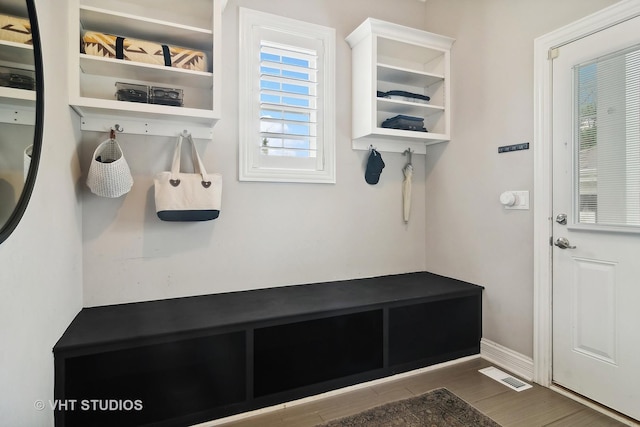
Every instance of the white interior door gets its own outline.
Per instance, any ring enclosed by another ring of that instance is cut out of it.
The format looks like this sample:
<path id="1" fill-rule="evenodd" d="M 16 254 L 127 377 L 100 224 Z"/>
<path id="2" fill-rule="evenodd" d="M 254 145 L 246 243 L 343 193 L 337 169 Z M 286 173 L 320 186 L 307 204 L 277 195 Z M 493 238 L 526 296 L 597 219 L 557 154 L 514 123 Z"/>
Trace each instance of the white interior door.
<path id="1" fill-rule="evenodd" d="M 640 16 L 562 46 L 554 52 L 553 69 L 553 302 L 553 382 L 636 419 L 640 419 L 640 250 Z"/>

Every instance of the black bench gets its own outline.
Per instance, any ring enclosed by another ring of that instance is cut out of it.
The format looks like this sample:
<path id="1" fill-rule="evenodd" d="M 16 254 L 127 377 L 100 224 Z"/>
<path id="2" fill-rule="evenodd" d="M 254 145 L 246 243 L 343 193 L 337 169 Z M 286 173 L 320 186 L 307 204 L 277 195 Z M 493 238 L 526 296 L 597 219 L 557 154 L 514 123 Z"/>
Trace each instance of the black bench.
<path id="1" fill-rule="evenodd" d="M 371 278 L 292 286 L 99 307 L 85 308 L 79 313 L 54 347 L 55 371 L 56 426 L 184 426 L 276 404 L 450 360 L 479 353 L 481 333 L 481 299 L 482 287 L 426 272 L 419 272 Z"/>

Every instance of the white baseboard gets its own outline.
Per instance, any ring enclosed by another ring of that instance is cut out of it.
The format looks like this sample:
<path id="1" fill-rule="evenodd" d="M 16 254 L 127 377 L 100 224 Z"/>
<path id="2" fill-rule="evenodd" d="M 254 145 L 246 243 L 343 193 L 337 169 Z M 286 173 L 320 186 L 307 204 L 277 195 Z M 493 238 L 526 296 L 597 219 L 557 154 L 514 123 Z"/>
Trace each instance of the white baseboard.
<path id="1" fill-rule="evenodd" d="M 487 339 L 482 338 L 480 343 L 481 349 L 481 356 L 488 361 L 505 369 L 527 381 L 533 381 L 533 376 L 534 368 L 533 359 Z"/>

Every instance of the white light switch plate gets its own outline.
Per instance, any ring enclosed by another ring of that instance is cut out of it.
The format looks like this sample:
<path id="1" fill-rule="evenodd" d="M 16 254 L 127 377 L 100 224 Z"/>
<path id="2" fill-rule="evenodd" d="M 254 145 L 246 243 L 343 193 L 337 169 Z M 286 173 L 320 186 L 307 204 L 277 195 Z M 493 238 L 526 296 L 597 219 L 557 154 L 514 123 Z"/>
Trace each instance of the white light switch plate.
<path id="1" fill-rule="evenodd" d="M 515 195 L 516 199 L 515 203 L 511 206 L 505 206 L 505 209 L 512 209 L 529 210 L 529 191 L 509 191 Z"/>

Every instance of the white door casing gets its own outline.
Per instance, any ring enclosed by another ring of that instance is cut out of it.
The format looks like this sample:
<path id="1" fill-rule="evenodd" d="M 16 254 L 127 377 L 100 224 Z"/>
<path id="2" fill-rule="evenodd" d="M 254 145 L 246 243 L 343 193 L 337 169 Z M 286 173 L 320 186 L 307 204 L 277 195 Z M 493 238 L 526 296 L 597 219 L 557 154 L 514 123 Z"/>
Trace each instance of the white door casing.
<path id="1" fill-rule="evenodd" d="M 537 39 L 535 43 L 535 132 L 534 136 L 535 164 L 535 190 L 534 285 L 534 381 L 547 386 L 552 386 L 552 251 L 549 240 L 553 232 L 552 218 L 556 212 L 552 212 L 551 147 L 553 125 L 552 110 L 552 71 L 549 57 L 559 53 L 559 58 L 569 60 L 566 48 L 550 52 L 554 48 L 576 43 L 593 33 L 620 23 L 640 14 L 640 2 L 624 1 L 598 13 Z M 592 372 L 572 384 L 575 375 L 558 367 L 553 379 L 585 395 L 590 395 L 582 389 L 592 387 L 584 381 L 606 385 L 619 380 L 624 381 L 624 375 L 616 378 L 615 374 L 626 356 L 622 353 L 629 351 L 628 343 L 620 345 L 629 328 L 617 312 L 627 303 L 626 298 L 620 298 L 620 278 L 627 274 L 625 264 L 609 255 L 600 261 L 587 237 L 593 237 L 593 232 L 570 231 L 568 226 L 559 226 L 553 239 L 570 236 L 570 243 L 579 247 L 574 250 L 555 249 L 554 262 L 569 267 L 557 281 L 570 282 L 574 276 L 588 279 L 579 287 L 567 286 L 556 297 L 577 297 L 578 303 L 556 312 L 556 321 L 573 326 L 556 336 L 556 345 L 565 342 L 572 344 L 565 349 L 565 355 L 580 356 L 590 363 L 602 364 L 611 369 L 602 373 L 603 379 L 598 379 L 599 374 Z M 608 391 L 591 397 L 624 412 L 618 405 L 630 393 Z M 613 241 L 597 247 L 611 246 L 612 254 L 620 253 L 625 244 L 625 234 L 616 233 L 608 237 Z M 593 45 L 589 42 L 582 47 L 587 59 L 596 55 L 593 51 Z M 563 122 L 571 122 L 571 105 L 568 106 Z M 556 82 L 556 89 L 560 86 L 571 88 L 571 81 Z M 571 196 L 556 194 L 561 198 L 571 201 Z M 639 241 L 640 235 L 635 235 L 635 242 Z M 567 140 L 567 147 L 571 146 L 571 140 Z M 609 51 L 616 47 L 610 44 Z M 553 66 L 560 65 L 555 60 Z M 629 414 L 637 418 L 639 414 Z"/>

